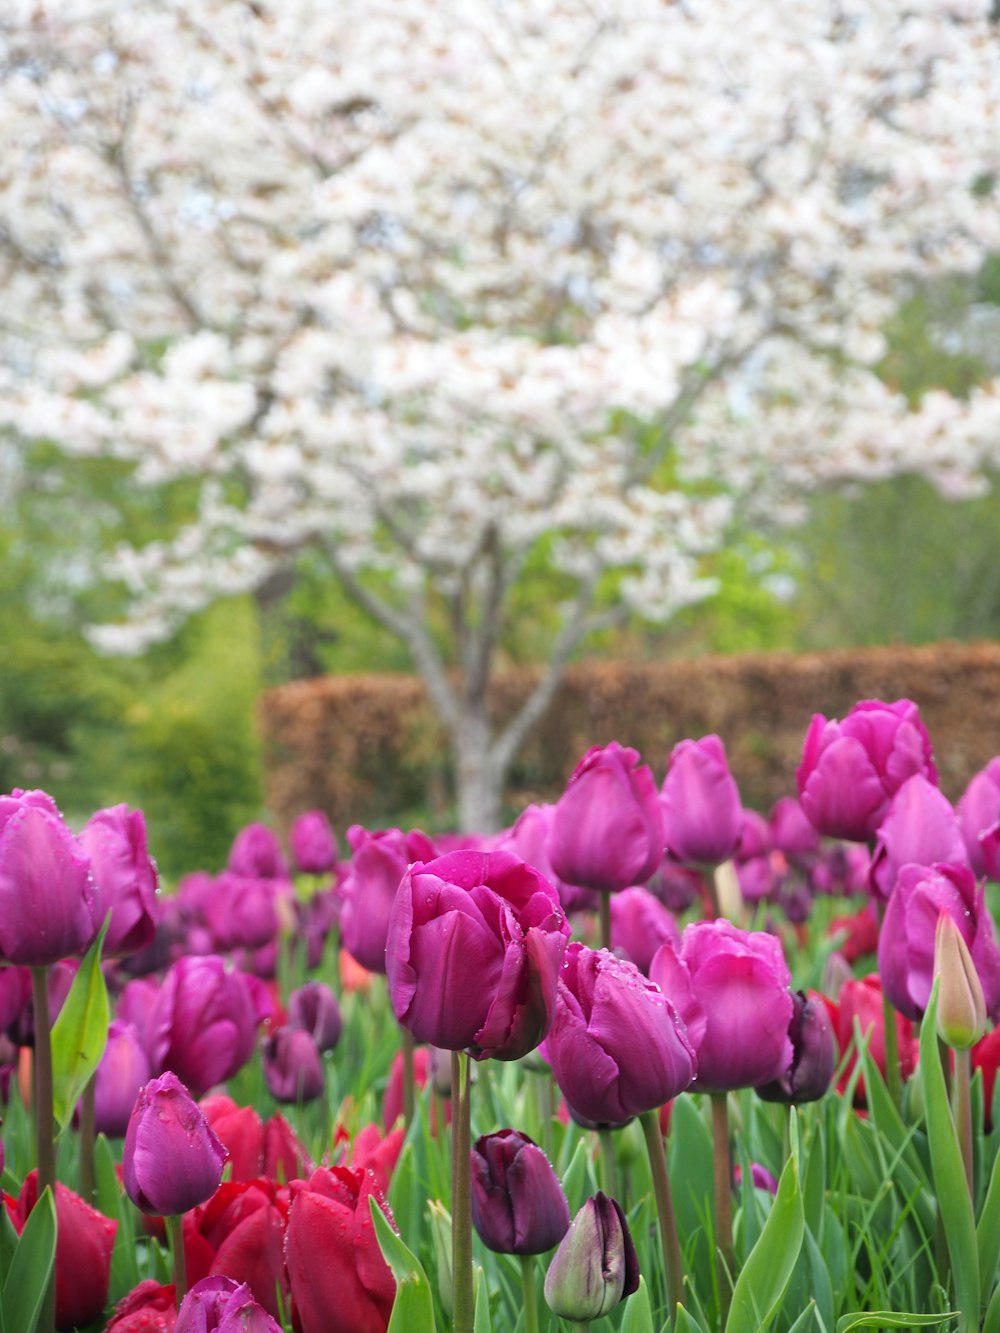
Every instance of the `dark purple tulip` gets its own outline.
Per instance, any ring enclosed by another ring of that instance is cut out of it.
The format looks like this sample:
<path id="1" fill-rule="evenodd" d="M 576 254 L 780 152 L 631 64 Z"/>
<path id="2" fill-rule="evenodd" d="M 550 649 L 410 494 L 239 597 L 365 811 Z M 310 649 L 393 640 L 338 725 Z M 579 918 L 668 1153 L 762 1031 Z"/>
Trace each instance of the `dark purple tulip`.
<path id="1" fill-rule="evenodd" d="M 939 913 L 945 912 L 955 920 L 981 981 L 987 1012 L 995 1022 L 1000 1016 L 1000 952 L 993 923 L 984 902 L 984 890 L 966 865 L 935 864 L 931 867 L 908 864 L 901 869 L 886 908 L 878 943 L 878 966 L 884 992 L 902 1015 L 916 1021 L 921 1019 L 928 1003 L 933 980 L 935 935 Z"/>
<path id="2" fill-rule="evenodd" d="M 236 874 L 251 878 L 288 878 L 288 868 L 276 834 L 263 823 L 250 823 L 237 833 L 229 854 L 227 868 Z"/>
<path id="3" fill-rule="evenodd" d="M 573 1220 L 549 1266 L 544 1285 L 545 1300 L 554 1314 L 571 1322 L 588 1323 L 609 1314 L 619 1303 L 638 1289 L 640 1276 L 637 1258 L 624 1212 L 616 1200 L 599 1192 L 584 1204 Z"/>
<path id="4" fill-rule="evenodd" d="M 312 1035 L 320 1052 L 332 1051 L 339 1042 L 342 1030 L 342 1015 L 336 998 L 330 987 L 320 981 L 310 981 L 294 991 L 289 997 L 288 1008 L 289 1027 L 303 1029 Z"/>
<path id="5" fill-rule="evenodd" d="M 822 997 L 809 997 L 800 991 L 792 993 L 793 1014 L 789 1030 L 793 1053 L 791 1065 L 780 1079 L 757 1088 L 757 1092 L 764 1100 L 798 1104 L 817 1100 L 825 1094 L 831 1082 L 836 1063 L 837 1047 L 829 1012 Z"/>
<path id="6" fill-rule="evenodd" d="M 179 1215 L 208 1200 L 219 1186 L 227 1153 L 183 1083 L 172 1073 L 168 1072 L 146 1084 L 135 1103 L 126 1132 L 123 1156 L 123 1182 L 127 1195 L 141 1211 L 153 1215 Z"/>
<path id="7" fill-rule="evenodd" d="M 111 1138 L 120 1138 L 126 1133 L 132 1109 L 142 1087 L 148 1082 L 150 1075 L 149 1062 L 138 1031 L 130 1024 L 114 1019 L 109 1026 L 106 1046 L 95 1075 L 95 1130 Z"/>
<path id="8" fill-rule="evenodd" d="M 122 804 L 95 812 L 81 833 L 78 840 L 90 859 L 97 897 L 97 916 L 102 921 L 109 909 L 111 917 L 102 952 L 105 957 L 121 957 L 148 947 L 154 939 L 158 914 L 156 895 L 158 879 L 156 865 L 149 854 L 145 820 L 142 810 L 130 811 L 127 805 Z"/>
<path id="9" fill-rule="evenodd" d="M 555 1012 L 556 985 L 569 928 L 555 889 L 536 871 L 508 852 L 466 852 L 456 852 L 410 868 L 400 885 L 390 920 L 386 955 L 389 990 L 396 1018 L 420 1041 L 451 1050 L 468 1049 L 477 1058 L 517 1059 L 534 1049 L 546 1035 Z"/>
<path id="10" fill-rule="evenodd" d="M 611 941 L 613 949 L 622 952 L 646 975 L 653 956 L 660 945 L 669 940 L 679 943 L 680 933 L 673 915 L 655 896 L 642 887 L 634 886 L 623 890 L 611 897 Z"/>
<path id="11" fill-rule="evenodd" d="M 803 757 L 796 775 L 803 811 L 821 834 L 864 843 L 874 837 L 893 795 L 909 777 L 920 772 L 935 784 L 938 780 L 930 740 L 915 703 L 905 699 L 888 704 L 874 699 L 856 704 L 842 722 L 830 721 L 818 714 L 814 715 L 805 739 Z"/>
<path id="12" fill-rule="evenodd" d="M 697 741 L 683 739 L 672 751 L 661 795 L 666 850 L 681 864 L 704 866 L 721 864 L 733 855 L 739 845 L 744 819 L 738 788 L 730 772 L 723 743 L 717 735 L 708 735 Z"/>
<path id="13" fill-rule="evenodd" d="M 666 943 L 654 958 L 649 974 L 676 1006 L 697 1053 L 697 1089 L 715 1092 L 770 1083 L 784 1076 L 792 1060 L 792 1045 L 788 1034 L 793 1012 L 789 973 L 779 940 L 768 933 L 742 931 L 724 919 L 689 924 L 682 935 L 680 951 Z"/>
<path id="14" fill-rule="evenodd" d="M 549 860 L 558 877 L 566 883 L 610 893 L 648 881 L 661 862 L 664 847 L 662 818 L 652 773 L 646 765 L 639 765 L 638 751 L 612 742 L 606 747 L 592 747 L 579 762 L 554 812 L 548 845 Z"/>
<path id="15" fill-rule="evenodd" d="M 966 853 L 956 814 L 945 795 L 922 774 L 916 774 L 903 783 L 893 798 L 879 828 L 869 872 L 869 882 L 873 896 L 886 903 L 895 885 L 901 867 L 909 863 L 928 865 L 939 863 L 965 864 Z"/>
<path id="16" fill-rule="evenodd" d="M 217 950 L 226 951 L 238 948 L 256 949 L 266 945 L 276 937 L 279 926 L 279 898 L 290 894 L 289 882 L 278 879 L 242 876 L 230 871 L 224 871 L 216 878 L 212 892 L 204 904 L 204 916 Z"/>
<path id="17" fill-rule="evenodd" d="M 237 1072 L 253 1054 L 257 1023 L 247 978 L 237 970 L 229 970 L 220 956 L 182 957 L 169 968 L 147 1025 L 145 1040 L 152 1068 L 156 1071 L 172 1070 L 199 1096 Z"/>
<path id="18" fill-rule="evenodd" d="M 576 942 L 569 944 L 559 981 L 555 1018 L 544 1049 L 557 1082 L 567 1100 L 580 1115 L 597 1124 L 615 1125 L 662 1105 L 691 1085 L 696 1069 L 695 1052 L 673 1003 L 632 964 L 618 959 L 606 950 L 596 951 Z"/>
<path id="19" fill-rule="evenodd" d="M 299 816 L 293 821 L 289 836 L 289 841 L 293 859 L 299 870 L 307 874 L 322 875 L 332 870 L 337 860 L 338 850 L 336 837 L 324 812 L 320 810 L 312 810 Z"/>
<path id="20" fill-rule="evenodd" d="M 819 851 L 820 835 L 805 813 L 799 800 L 793 797 L 783 797 L 776 802 L 771 811 L 770 824 L 774 847 L 785 854 L 794 857 L 808 856 Z"/>
<path id="21" fill-rule="evenodd" d="M 704 890 L 701 874 L 696 870 L 679 865 L 666 856 L 649 884 L 649 889 L 673 914 L 680 915 L 693 905 Z"/>
<path id="22" fill-rule="evenodd" d="M 313 1101 L 321 1095 L 325 1086 L 325 1073 L 321 1056 L 312 1034 L 304 1030 L 282 1026 L 265 1038 L 261 1048 L 261 1059 L 266 1084 L 272 1097 L 279 1102 L 290 1103 Z"/>
<path id="23" fill-rule="evenodd" d="M 986 876 L 993 880 L 1000 880 L 1000 756 L 997 756 L 981 771 L 973 777 L 958 803 L 958 817 L 969 863 L 976 876 Z"/>
<path id="24" fill-rule="evenodd" d="M 218 1275 L 205 1278 L 194 1284 L 183 1299 L 174 1326 L 174 1333 L 281 1333 L 281 1328 L 263 1306 L 256 1301 L 249 1286 L 226 1276 Z"/>
<path id="25" fill-rule="evenodd" d="M 386 971 L 386 940 L 391 911 L 401 881 L 411 863 L 432 861 L 436 853 L 432 843 L 418 829 L 406 834 L 396 827 L 374 833 L 359 825 L 352 825 L 347 835 L 352 851 L 350 867 L 341 889 L 341 929 L 343 943 L 352 956 L 367 970 L 382 974 Z"/>
<path id="26" fill-rule="evenodd" d="M 95 937 L 100 924 L 89 858 L 62 819 L 53 801 L 45 792 L 14 790 L 10 795 L 0 797 L 0 954 L 5 961 L 25 966 L 49 966 L 64 958 L 82 955 Z"/>
<path id="27" fill-rule="evenodd" d="M 483 1243 L 494 1252 L 523 1255 L 541 1254 L 553 1248 L 568 1230 L 570 1220 L 567 1201 L 562 1187 L 549 1160 L 541 1149 L 527 1136 L 510 1128 L 478 1138 L 471 1152 L 471 1203 L 473 1224 Z"/>
<path id="28" fill-rule="evenodd" d="M 511 851 L 542 874 L 556 889 L 565 912 L 570 913 L 585 910 L 596 910 L 599 902 L 597 894 L 592 890 L 565 883 L 556 874 L 549 859 L 548 846 L 556 806 L 552 804 L 531 804 L 525 808 L 500 844 L 501 849 Z"/>

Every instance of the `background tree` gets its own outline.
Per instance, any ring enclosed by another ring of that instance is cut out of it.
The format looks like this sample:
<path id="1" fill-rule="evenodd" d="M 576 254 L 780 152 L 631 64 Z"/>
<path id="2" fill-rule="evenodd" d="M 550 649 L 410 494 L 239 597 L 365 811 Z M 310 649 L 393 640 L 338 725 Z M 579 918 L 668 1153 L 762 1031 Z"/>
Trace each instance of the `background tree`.
<path id="1" fill-rule="evenodd" d="M 666 6 L 657 0 L 547 0 L 314 4 L 301 0 L 166 0 L 111 9 L 96 0 L 21 0 L 2 27 L 0 267 L 9 358 L 0 421 L 24 440 L 48 436 L 69 452 L 133 461 L 137 483 L 157 487 L 187 478 L 186 506 L 154 541 L 121 548 L 109 568 L 131 595 L 130 618 L 95 634 L 105 649 L 141 650 L 216 597 L 261 586 L 303 557 L 319 558 L 360 606 L 405 644 L 451 737 L 464 827 L 495 825 L 504 775 L 525 734 L 550 701 L 566 658 L 588 634 L 633 612 L 664 620 L 711 590 L 702 559 L 722 544 L 735 507 L 743 523 L 796 515 L 795 499 L 819 485 L 917 472 L 954 497 L 981 492 L 1000 417 L 992 387 L 911 402 L 873 373 L 885 351 L 884 326 L 915 282 L 975 270 L 1000 239 L 995 193 L 1000 58 L 985 3 L 805 3 L 790 12 L 741 0 Z M 495 734 L 487 700 L 491 672 L 526 584 L 540 577 L 559 604 L 540 607 L 549 669 L 519 715 Z"/>

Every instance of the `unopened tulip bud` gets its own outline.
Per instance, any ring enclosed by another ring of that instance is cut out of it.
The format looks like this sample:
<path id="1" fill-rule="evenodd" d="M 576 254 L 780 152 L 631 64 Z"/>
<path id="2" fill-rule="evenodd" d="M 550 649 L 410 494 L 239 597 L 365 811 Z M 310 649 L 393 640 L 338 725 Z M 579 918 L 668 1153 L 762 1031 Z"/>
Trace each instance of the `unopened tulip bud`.
<path id="1" fill-rule="evenodd" d="M 554 1314 L 573 1322 L 591 1322 L 611 1312 L 619 1303 L 639 1287 L 639 1272 L 637 1258 L 623 1210 L 615 1200 L 599 1192 L 583 1205 L 571 1224 L 549 1266 L 544 1285 L 545 1300 Z"/>
<path id="2" fill-rule="evenodd" d="M 798 1104 L 817 1100 L 825 1094 L 831 1082 L 836 1063 L 836 1044 L 830 1016 L 821 997 L 808 997 L 801 991 L 792 993 L 793 1013 L 789 1028 L 789 1038 L 792 1044 L 792 1061 L 784 1074 L 775 1081 L 757 1088 L 757 1092 L 764 1100 Z"/>
<path id="3" fill-rule="evenodd" d="M 566 1233 L 570 1223 L 568 1206 L 563 1189 L 546 1154 L 527 1136 L 510 1128 L 478 1138 L 471 1155 L 471 1206 L 473 1223 L 483 1243 L 494 1252 L 523 1255 L 540 1254 L 552 1249 Z"/>
<path id="4" fill-rule="evenodd" d="M 202 1112 L 178 1078 L 169 1071 L 159 1078 L 151 1080 L 139 1094 L 126 1131 L 123 1158 L 123 1177 L 126 1194 L 141 1211 L 154 1215 L 174 1216 L 184 1213 L 209 1199 L 219 1186 L 227 1153 Z"/>
<path id="5" fill-rule="evenodd" d="M 321 1095 L 325 1086 L 325 1073 L 322 1058 L 312 1034 L 301 1029 L 285 1027 L 276 1030 L 263 1041 L 261 1048 L 261 1059 L 266 1085 L 276 1101 L 288 1103 L 313 1101 Z"/>
<path id="6" fill-rule="evenodd" d="M 939 999 L 937 1015 L 938 1035 L 948 1046 L 958 1049 L 970 1048 L 983 1035 L 986 1025 L 986 1010 L 982 986 L 967 946 L 957 925 L 949 914 L 942 911 L 939 915 L 935 937 L 934 974 L 939 982 Z"/>

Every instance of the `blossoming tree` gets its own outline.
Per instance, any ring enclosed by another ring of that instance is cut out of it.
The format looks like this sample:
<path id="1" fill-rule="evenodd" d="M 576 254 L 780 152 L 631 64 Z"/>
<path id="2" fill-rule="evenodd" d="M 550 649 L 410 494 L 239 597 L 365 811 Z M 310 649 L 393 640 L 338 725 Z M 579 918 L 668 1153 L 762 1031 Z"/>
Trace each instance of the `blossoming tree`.
<path id="1" fill-rule="evenodd" d="M 991 385 L 963 403 L 935 394 L 914 412 L 872 373 L 884 347 L 880 330 L 908 285 L 940 273 L 971 272 L 999 241 L 1000 46 L 979 0 L 806 0 L 792 7 L 740 0 L 263 0 L 11 0 L 0 17 L 0 328 L 6 344 L 0 424 L 19 439 L 53 438 L 69 453 L 130 459 L 142 485 L 193 478 L 200 498 L 190 521 L 143 548 L 118 550 L 108 569 L 133 595 L 129 622 L 94 630 L 105 649 L 138 651 L 215 597 L 254 587 L 312 547 L 362 607 L 406 642 L 451 739 L 465 827 L 495 824 L 504 774 L 577 644 L 626 608 L 661 619 L 707 592 L 699 562 L 722 541 L 735 504 L 776 515 L 817 484 L 918 470 L 954 496 L 982 487 L 1000 416 Z M 486 690 L 518 581 L 539 565 L 558 570 L 563 590 L 545 674 L 519 714 L 500 729 L 491 723 Z"/>

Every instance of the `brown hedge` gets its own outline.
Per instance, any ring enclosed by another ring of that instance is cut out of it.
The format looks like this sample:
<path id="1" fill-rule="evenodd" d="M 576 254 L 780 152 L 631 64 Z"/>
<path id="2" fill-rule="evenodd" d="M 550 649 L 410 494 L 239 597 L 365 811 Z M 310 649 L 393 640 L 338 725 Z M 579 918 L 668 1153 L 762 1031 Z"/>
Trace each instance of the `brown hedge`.
<path id="1" fill-rule="evenodd" d="M 781 795 L 792 791 L 804 733 L 814 711 L 840 718 L 858 699 L 910 697 L 918 703 L 934 743 L 943 789 L 954 800 L 974 773 L 1000 751 L 1000 643 L 943 643 L 918 647 L 894 646 L 804 654 L 755 654 L 658 662 L 588 662 L 570 668 L 552 709 L 527 744 L 508 785 L 512 814 L 530 800 L 555 799 L 578 758 L 590 746 L 615 739 L 637 747 L 660 780 L 672 745 L 681 738 L 714 732 L 722 736 L 745 802 L 763 810 Z M 280 686 L 263 694 L 258 714 L 265 750 L 267 805 L 281 828 L 305 808 L 323 807 L 339 829 L 355 821 L 377 827 L 415 810 L 428 810 L 433 822 L 445 821 L 450 799 L 446 742 L 417 678 L 384 674 L 318 679 Z M 532 669 L 504 672 L 497 680 L 491 703 L 497 719 L 508 717 L 537 677 Z"/>

